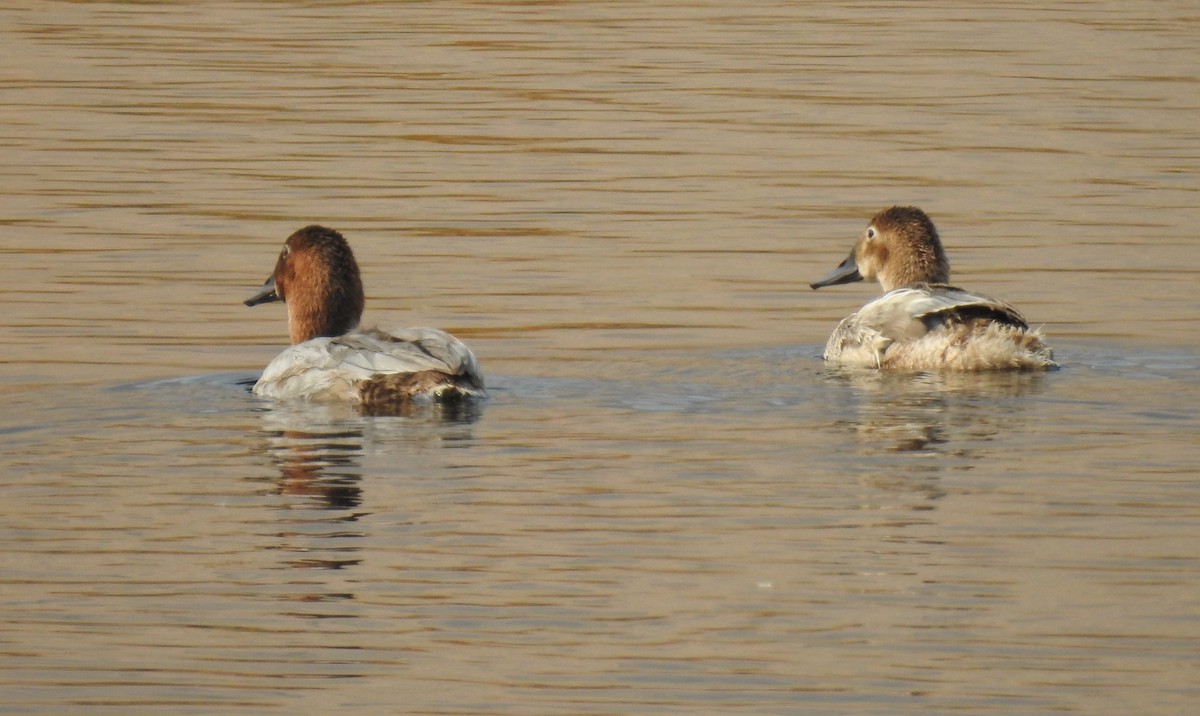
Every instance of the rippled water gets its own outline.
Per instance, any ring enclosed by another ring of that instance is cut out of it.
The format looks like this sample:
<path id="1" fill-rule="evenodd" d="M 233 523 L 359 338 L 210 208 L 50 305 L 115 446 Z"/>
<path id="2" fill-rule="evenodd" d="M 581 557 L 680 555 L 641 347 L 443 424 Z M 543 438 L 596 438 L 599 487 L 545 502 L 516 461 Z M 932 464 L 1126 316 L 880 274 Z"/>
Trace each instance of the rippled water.
<path id="1" fill-rule="evenodd" d="M 537 714 L 688 713 L 1186 713 L 1200 697 L 1200 489 L 1198 485 L 1200 254 L 1193 239 L 1200 193 L 1200 19 L 1191 3 L 957 6 L 937 3 L 256 3 L 148 4 L 47 2 L 0 9 L 0 188 L 1 399 L 0 711 L 7 713 L 324 713 Z M 249 396 L 246 385 L 287 340 L 282 308 L 240 305 L 268 273 L 284 236 L 314 221 L 343 230 L 364 266 L 370 325 L 439 325 L 466 339 L 480 356 L 493 398 L 473 410 L 372 418 L 334 407 L 274 405 Z M 861 284 L 811 293 L 806 285 L 841 260 L 870 215 L 891 203 L 920 204 L 938 221 L 959 283 L 1011 301 L 1047 332 L 1065 369 L 1044 375 L 914 376 L 841 374 L 817 357 L 835 322 L 877 291 Z"/>

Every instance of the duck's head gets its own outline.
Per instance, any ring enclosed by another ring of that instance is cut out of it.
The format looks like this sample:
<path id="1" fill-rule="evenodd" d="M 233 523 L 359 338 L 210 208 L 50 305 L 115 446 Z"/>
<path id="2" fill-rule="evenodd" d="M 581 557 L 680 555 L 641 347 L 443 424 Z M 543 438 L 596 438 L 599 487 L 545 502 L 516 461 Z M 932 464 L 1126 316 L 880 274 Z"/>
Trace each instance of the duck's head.
<path id="1" fill-rule="evenodd" d="M 244 302 L 248 306 L 283 300 L 288 306 L 289 329 L 292 343 L 299 343 L 315 337 L 343 335 L 356 327 L 361 317 L 365 301 L 359 269 L 348 243 L 338 232 L 321 226 L 313 225 L 297 231 L 286 240 L 273 272 L 259 292 Z"/>
<path id="2" fill-rule="evenodd" d="M 949 281 L 949 263 L 933 223 L 920 208 L 896 206 L 879 212 L 872 220 L 856 243 L 849 256 L 829 274 L 810 285 L 812 289 L 863 280 L 878 280 L 885 292 L 914 283 L 945 283 Z"/>

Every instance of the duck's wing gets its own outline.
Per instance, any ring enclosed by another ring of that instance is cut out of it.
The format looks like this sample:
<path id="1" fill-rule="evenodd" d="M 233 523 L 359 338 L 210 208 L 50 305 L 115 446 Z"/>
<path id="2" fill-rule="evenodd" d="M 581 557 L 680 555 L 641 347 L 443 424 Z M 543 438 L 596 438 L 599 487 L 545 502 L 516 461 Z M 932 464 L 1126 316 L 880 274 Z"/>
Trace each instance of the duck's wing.
<path id="1" fill-rule="evenodd" d="M 483 380 L 476 357 L 465 343 L 444 331 L 434 328 L 420 327 L 395 329 L 388 331 L 371 331 L 356 333 L 341 338 L 356 338 L 353 343 L 347 344 L 354 348 L 361 344 L 361 349 L 353 350 L 346 358 L 372 374 L 411 373 L 431 370 L 454 376 L 464 376 L 470 378 L 482 388 Z"/>
<path id="2" fill-rule="evenodd" d="M 966 323 L 978 320 L 1009 325 L 1024 329 L 1028 328 L 1027 322 L 1019 311 L 1007 303 L 987 296 L 944 284 L 929 284 L 922 287 L 928 294 L 933 305 L 923 316 L 938 316 L 939 320 L 960 323 Z"/>
<path id="3" fill-rule="evenodd" d="M 938 326 L 950 323 L 968 323 L 978 320 L 1028 328 L 1024 318 L 1015 308 L 999 300 L 951 286 L 938 284 L 919 284 L 895 289 L 863 307 L 858 313 L 858 319 L 861 324 L 875 329 L 893 340 L 913 340 Z"/>

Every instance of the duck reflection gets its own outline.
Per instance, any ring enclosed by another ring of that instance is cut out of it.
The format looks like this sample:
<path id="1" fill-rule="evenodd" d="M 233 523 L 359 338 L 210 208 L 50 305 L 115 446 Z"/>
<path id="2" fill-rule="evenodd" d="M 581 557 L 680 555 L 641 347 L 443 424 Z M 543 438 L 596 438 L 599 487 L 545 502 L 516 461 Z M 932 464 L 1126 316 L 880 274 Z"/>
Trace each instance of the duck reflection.
<path id="1" fill-rule="evenodd" d="M 1022 372 L 901 374 L 860 370 L 846 371 L 830 370 L 830 377 L 853 391 L 858 415 L 844 422 L 852 427 L 868 452 L 954 452 L 953 443 L 966 439 L 989 440 L 1017 421 L 1025 403 L 1014 399 L 1040 392 L 1046 376 L 1042 373 Z"/>
<path id="2" fill-rule="evenodd" d="M 830 379 L 845 386 L 849 411 L 837 424 L 837 429 L 853 432 L 858 450 L 858 466 L 867 482 L 884 491 L 920 494 L 923 505 L 909 505 L 915 509 L 932 509 L 932 502 L 946 495 L 941 478 L 947 471 L 969 471 L 987 457 L 986 444 L 1017 428 L 1028 403 L 1025 398 L 1043 390 L 1047 374 L 1039 372 L 955 373 L 900 374 L 883 371 L 829 370 Z"/>
<path id="3" fill-rule="evenodd" d="M 402 413 L 392 410 L 379 415 L 365 411 L 361 407 L 339 404 L 317 405 L 307 403 L 296 405 L 276 404 L 261 413 L 266 455 L 279 470 L 278 494 L 314 497 L 325 509 L 336 510 L 352 509 L 361 505 L 361 459 L 365 445 L 415 445 L 420 447 L 459 442 L 471 438 L 470 427 L 480 416 L 481 405 L 476 402 L 461 401 L 456 403 L 438 403 L 407 406 Z"/>
<path id="4" fill-rule="evenodd" d="M 463 411 L 464 406 L 430 404 L 403 417 L 392 415 L 380 418 L 363 415 L 356 407 L 342 404 L 321 405 L 276 403 L 260 413 L 263 454 L 279 472 L 268 494 L 281 498 L 278 541 L 270 547 L 284 554 L 283 567 L 292 570 L 322 570 L 339 573 L 362 563 L 362 520 L 370 514 L 364 508 L 363 454 L 442 445 L 456 445 L 471 438 L 472 423 L 480 416 L 478 410 Z M 324 602 L 353 600 L 354 594 L 346 589 L 346 577 L 329 576 L 315 581 L 304 579 L 305 588 L 295 591 L 290 587 L 283 599 L 292 602 Z"/>

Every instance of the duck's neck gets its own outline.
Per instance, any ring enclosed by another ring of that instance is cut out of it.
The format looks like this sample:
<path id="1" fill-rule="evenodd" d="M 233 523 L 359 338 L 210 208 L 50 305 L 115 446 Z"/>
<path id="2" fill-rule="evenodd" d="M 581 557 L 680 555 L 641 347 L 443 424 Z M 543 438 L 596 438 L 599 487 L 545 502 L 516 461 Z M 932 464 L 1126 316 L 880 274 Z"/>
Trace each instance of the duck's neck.
<path id="1" fill-rule="evenodd" d="M 339 336 L 349 332 L 357 327 L 364 307 L 364 300 L 361 290 L 354 291 L 352 287 L 348 289 L 305 292 L 309 295 L 289 296 L 287 300 L 290 336 L 293 344 L 304 342 L 313 338 Z"/>
<path id="2" fill-rule="evenodd" d="M 901 287 L 919 283 L 942 284 L 949 282 L 949 267 L 943 256 L 916 253 L 906 256 L 892 256 L 885 271 L 881 272 L 877 277 L 885 292 Z"/>

